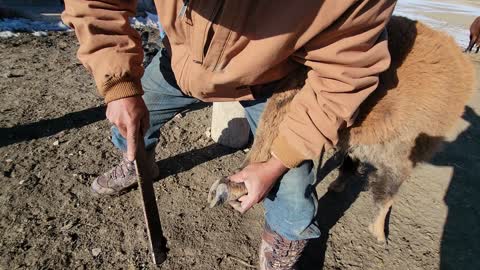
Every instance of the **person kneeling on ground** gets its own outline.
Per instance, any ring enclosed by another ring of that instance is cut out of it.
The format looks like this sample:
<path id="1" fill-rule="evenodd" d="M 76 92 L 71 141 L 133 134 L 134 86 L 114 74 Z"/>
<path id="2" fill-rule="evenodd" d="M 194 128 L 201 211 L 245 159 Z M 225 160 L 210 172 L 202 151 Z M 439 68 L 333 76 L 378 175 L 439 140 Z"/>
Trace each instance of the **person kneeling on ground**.
<path id="1" fill-rule="evenodd" d="M 271 149 L 272 158 L 266 162 L 250 164 L 241 171 L 230 177 L 232 181 L 245 182 L 249 194 L 241 198 L 241 213 L 263 200 L 265 211 L 265 223 L 260 250 L 260 269 L 292 269 L 309 240 L 321 236 L 316 220 L 316 195 L 311 186 L 314 182 L 313 159 L 326 149 L 335 145 L 338 139 L 338 130 L 352 125 L 360 105 L 378 86 L 380 73 L 386 70 L 390 64 L 385 27 L 391 17 L 396 0 L 301 1 L 245 1 L 195 0 L 155 1 L 159 17 L 166 34 L 163 41 L 165 48 L 158 53 L 144 72 L 142 65 L 142 51 L 140 36 L 129 24 L 129 17 L 134 15 L 137 1 L 103 0 L 76 1 L 65 0 L 65 10 L 62 15 L 63 21 L 74 29 L 80 44 L 77 56 L 94 77 L 98 89 L 107 104 L 107 117 L 114 125 L 112 129 L 112 142 L 125 155 L 118 165 L 92 182 L 93 191 L 100 194 L 116 194 L 136 184 L 134 164 L 137 136 L 144 136 L 153 176 L 160 175 L 153 158 L 161 127 L 176 114 L 199 102 L 239 101 L 245 109 L 247 119 L 254 134 L 265 104 L 272 92 L 278 90 L 285 81 L 302 73 L 297 70 L 307 69 L 307 76 L 297 86 L 302 89 L 294 98 Z"/>

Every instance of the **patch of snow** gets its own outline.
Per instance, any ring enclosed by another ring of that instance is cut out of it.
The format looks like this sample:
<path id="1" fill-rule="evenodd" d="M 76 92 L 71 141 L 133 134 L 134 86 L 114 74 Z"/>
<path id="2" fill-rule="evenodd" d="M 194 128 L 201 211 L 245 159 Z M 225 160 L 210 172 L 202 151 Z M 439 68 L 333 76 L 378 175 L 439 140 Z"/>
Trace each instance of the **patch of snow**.
<path id="1" fill-rule="evenodd" d="M 48 32 L 53 31 L 72 31 L 69 27 L 61 22 L 62 21 L 55 22 L 35 21 L 27 19 L 21 18 L 16 18 L 12 19 L 0 19 L 0 38 L 8 38 L 18 36 L 18 32 L 22 32 L 31 33 L 35 36 L 46 36 Z M 147 16 L 145 17 L 132 17 L 130 20 L 131 25 L 136 28 L 144 27 L 149 28 L 154 28 L 160 30 L 160 36 L 163 38 L 165 34 L 161 25 L 159 19 L 157 15 L 152 13 L 146 12 Z"/>
<path id="2" fill-rule="evenodd" d="M 427 25 L 438 30 L 443 31 L 447 33 L 454 38 L 459 45 L 468 44 L 469 34 L 469 29 L 452 25 L 445 21 L 437 20 L 424 15 L 416 14 L 401 10 L 396 10 L 393 15 L 403 16 L 413 20 L 421 21 Z"/>
<path id="3" fill-rule="evenodd" d="M 19 34 L 18 33 L 14 33 L 10 31 L 0 31 L 0 38 L 9 38 L 19 36 Z"/>
<path id="4" fill-rule="evenodd" d="M 165 34 L 159 20 L 158 15 L 148 12 L 146 12 L 147 16 L 145 17 L 134 17 L 130 18 L 130 22 L 132 26 L 136 28 L 145 27 L 149 28 L 149 27 L 157 29 L 160 31 L 160 36 L 162 39 L 165 35 Z"/>
<path id="5" fill-rule="evenodd" d="M 57 22 L 53 22 L 37 21 L 21 18 L 17 18 L 13 19 L 0 19 L 0 31 L 24 32 L 48 31 L 65 31 L 69 30 L 68 26 L 59 21 Z"/>
<path id="6" fill-rule="evenodd" d="M 430 0 L 399 0 L 393 14 L 396 15 L 407 17 L 411 19 L 420 21 L 438 30 L 444 31 L 454 38 L 460 46 L 468 44 L 469 34 L 469 29 L 460 25 L 456 25 L 445 20 L 437 19 L 428 16 L 428 13 L 432 14 L 437 13 L 444 13 L 468 16 L 476 16 L 480 15 L 480 7 L 470 5 L 461 3 L 454 3 Z"/>
<path id="7" fill-rule="evenodd" d="M 480 12 L 480 7 L 470 5 L 458 2 L 452 3 L 435 0 L 399 0 L 397 4 L 397 9 L 402 9 L 411 13 L 418 11 L 430 12 L 431 13 L 447 12 L 451 14 L 467 15 L 474 16 L 479 16 Z"/>
<path id="8" fill-rule="evenodd" d="M 32 33 L 32 35 L 37 37 L 46 36 L 48 35 L 47 32 L 43 31 L 36 31 Z"/>
<path id="9" fill-rule="evenodd" d="M 466 4 L 432 0 L 399 0 L 396 7 L 394 14 L 423 22 L 428 25 L 439 30 L 445 31 L 452 36 L 461 45 L 468 43 L 469 32 L 467 28 L 458 25 L 454 25 L 443 20 L 433 18 L 426 15 L 428 13 L 436 13 L 445 12 L 451 14 L 470 16 L 476 16 L 480 15 L 480 7 Z M 71 31 L 66 25 L 59 21 L 55 22 L 32 21 L 28 19 L 19 18 L 17 19 L 0 19 L 0 38 L 8 38 L 18 36 L 18 32 L 26 32 L 31 33 L 36 36 L 45 36 L 50 31 Z M 146 27 L 147 28 L 154 28 L 159 30 L 162 39 L 165 35 L 157 15 L 146 11 L 147 17 L 132 17 L 130 20 L 131 25 L 136 28 Z"/>
<path id="10" fill-rule="evenodd" d="M 130 18 L 130 23 L 135 27 L 150 27 L 158 29 L 161 29 L 158 16 L 155 14 L 151 14 L 153 13 L 146 12 L 147 16 L 145 17 L 134 17 Z"/>

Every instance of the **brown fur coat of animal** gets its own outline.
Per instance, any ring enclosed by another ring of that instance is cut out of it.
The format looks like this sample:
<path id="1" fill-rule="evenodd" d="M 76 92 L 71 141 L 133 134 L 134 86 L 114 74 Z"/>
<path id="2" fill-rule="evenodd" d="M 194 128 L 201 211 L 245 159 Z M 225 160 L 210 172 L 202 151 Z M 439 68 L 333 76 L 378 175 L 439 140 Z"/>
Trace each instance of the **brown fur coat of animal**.
<path id="1" fill-rule="evenodd" d="M 433 137 L 444 137 L 463 113 L 464 107 L 470 96 L 475 85 L 474 70 L 472 63 L 462 54 L 460 49 L 452 38 L 445 34 L 434 30 L 421 23 L 404 18 L 393 16 L 388 26 L 389 48 L 392 59 L 392 63 L 389 69 L 381 75 L 381 82 L 376 92 L 372 94 L 362 106 L 354 126 L 341 132 L 341 140 L 337 146 L 338 150 L 345 151 L 360 145 L 383 144 L 396 141 L 415 141 L 421 133 Z M 260 122 L 254 143 L 245 163 L 265 161 L 270 158 L 270 146 L 278 131 L 278 126 L 283 119 L 290 101 L 301 88 L 298 86 L 275 93 L 268 101 Z M 418 159 L 425 160 L 429 158 L 436 149 L 432 148 L 428 153 L 418 153 Z"/>
<path id="2" fill-rule="evenodd" d="M 380 84 L 378 88 L 360 108 L 355 125 L 341 131 L 335 150 L 344 156 L 344 161 L 339 170 L 339 177 L 330 185 L 329 190 L 340 192 L 344 189 L 347 181 L 356 175 L 357 165 L 362 164 L 370 170 L 366 174 L 378 213 L 368 228 L 380 243 L 386 240 L 384 229 L 386 216 L 402 183 L 407 179 L 418 163 L 431 159 L 464 111 L 465 106 L 475 87 L 474 69 L 472 64 L 462 52 L 453 39 L 445 34 L 434 30 L 421 23 L 400 17 L 393 17 L 388 25 L 389 45 L 392 61 L 390 68 L 380 75 Z M 254 143 L 243 166 L 253 162 L 263 162 L 270 158 L 270 147 L 291 101 L 301 87 L 301 81 L 292 81 L 281 90 L 275 93 L 268 101 L 261 118 Z M 245 186 L 234 183 L 225 178 L 214 183 L 209 191 L 209 200 L 212 207 L 228 201 L 233 206 L 238 198 L 247 192 Z"/>

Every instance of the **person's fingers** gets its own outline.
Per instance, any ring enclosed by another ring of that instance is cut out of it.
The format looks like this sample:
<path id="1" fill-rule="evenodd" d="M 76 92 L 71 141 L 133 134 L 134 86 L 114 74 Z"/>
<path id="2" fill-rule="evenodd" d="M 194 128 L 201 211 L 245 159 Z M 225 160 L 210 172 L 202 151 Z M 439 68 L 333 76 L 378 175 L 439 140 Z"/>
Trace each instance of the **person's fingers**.
<path id="1" fill-rule="evenodd" d="M 123 138 L 127 138 L 128 135 L 127 130 L 127 126 L 122 123 L 115 125 L 122 136 Z"/>
<path id="2" fill-rule="evenodd" d="M 247 199 L 246 197 L 241 203 L 241 213 L 244 213 L 250 209 L 256 202 L 254 198 L 250 196 L 246 195 Z"/>
<path id="3" fill-rule="evenodd" d="M 237 212 L 243 213 L 242 210 L 241 203 L 237 201 L 230 201 L 228 202 L 233 209 L 234 207 L 234 210 L 239 211 Z"/>
<path id="4" fill-rule="evenodd" d="M 129 126 L 126 131 L 127 133 L 126 140 L 127 138 L 127 156 L 128 160 L 132 161 L 135 160 L 136 155 L 137 145 L 139 137 L 139 126 L 138 124 L 134 124 Z"/>
<path id="5" fill-rule="evenodd" d="M 233 182 L 239 183 L 243 182 L 247 179 L 246 174 L 244 171 L 244 170 L 241 171 L 229 177 L 229 179 Z"/>
<path id="6" fill-rule="evenodd" d="M 149 127 L 149 122 L 150 124 L 149 117 L 149 113 L 147 112 L 145 116 L 142 118 L 141 123 L 141 135 L 144 136 L 145 136 L 146 133 Z"/>

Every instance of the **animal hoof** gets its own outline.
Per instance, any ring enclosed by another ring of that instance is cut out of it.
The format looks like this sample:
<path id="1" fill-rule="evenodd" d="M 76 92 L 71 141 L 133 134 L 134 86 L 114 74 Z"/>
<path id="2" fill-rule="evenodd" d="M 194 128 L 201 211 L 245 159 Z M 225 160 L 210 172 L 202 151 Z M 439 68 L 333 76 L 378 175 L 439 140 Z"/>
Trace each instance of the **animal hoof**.
<path id="1" fill-rule="evenodd" d="M 246 186 L 242 183 L 236 183 L 229 180 L 228 178 L 224 177 L 214 182 L 210 188 L 208 195 L 208 203 L 210 204 L 210 208 L 229 202 L 235 201 L 242 196 L 247 194 Z"/>
<path id="2" fill-rule="evenodd" d="M 375 224 L 370 224 L 368 227 L 370 233 L 376 238 L 378 243 L 385 243 L 386 241 L 386 239 L 384 229 L 374 225 Z"/>
<path id="3" fill-rule="evenodd" d="M 208 195 L 208 203 L 210 204 L 210 208 L 212 208 L 219 205 L 224 203 L 228 197 L 228 186 L 227 188 L 225 181 L 225 177 L 214 182 L 210 188 Z"/>

